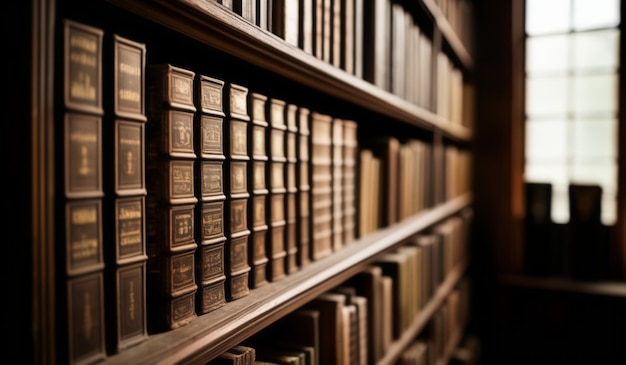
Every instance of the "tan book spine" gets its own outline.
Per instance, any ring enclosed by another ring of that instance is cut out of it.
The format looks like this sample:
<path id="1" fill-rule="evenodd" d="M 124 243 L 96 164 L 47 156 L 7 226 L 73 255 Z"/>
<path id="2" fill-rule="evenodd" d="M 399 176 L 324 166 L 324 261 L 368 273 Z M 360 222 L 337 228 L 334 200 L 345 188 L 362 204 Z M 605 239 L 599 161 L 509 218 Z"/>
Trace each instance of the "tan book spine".
<path id="1" fill-rule="evenodd" d="M 312 194 L 311 197 L 312 211 L 311 216 L 312 222 L 311 259 L 316 260 L 325 257 L 331 254 L 333 249 L 332 244 L 332 117 L 328 115 L 313 112 L 311 118 L 311 179 L 312 183 L 311 190 Z"/>
<path id="2" fill-rule="evenodd" d="M 266 138 L 268 126 L 266 115 L 267 96 L 252 92 L 250 96 L 249 106 L 251 115 L 250 134 L 251 162 L 249 168 L 249 184 L 251 188 L 250 213 L 251 235 L 249 253 L 249 260 L 251 268 L 250 287 L 256 288 L 267 284 L 268 254 L 266 249 L 268 241 L 268 218 L 266 214 L 269 202 L 268 197 L 269 192 L 266 178 L 269 165 L 267 153 Z"/>
<path id="3" fill-rule="evenodd" d="M 250 268 L 248 256 L 249 249 L 250 229 L 248 219 L 248 213 L 250 194 L 248 186 L 248 166 L 250 162 L 248 147 L 249 142 L 248 135 L 250 120 L 248 102 L 249 102 L 248 89 L 241 85 L 231 83 L 227 85 L 225 94 L 228 100 L 226 114 L 228 127 L 226 135 L 226 154 L 227 168 L 225 172 L 226 200 L 227 205 L 225 219 L 227 223 L 227 239 L 225 248 L 226 278 L 226 294 L 227 300 L 236 300 L 249 294 L 249 284 Z"/>
<path id="4" fill-rule="evenodd" d="M 224 218 L 225 214 L 224 163 L 225 159 L 224 148 L 224 81 L 201 74 L 197 74 L 195 80 L 195 102 L 197 109 L 195 125 L 196 130 L 195 150 L 198 157 L 194 172 L 196 193 L 199 203 L 196 208 L 196 240 L 200 245 L 196 252 L 196 268 L 199 287 L 197 294 L 198 314 L 207 313 L 223 306 L 226 302 L 225 285 L 225 253 L 224 248 L 226 239 Z"/>
<path id="5" fill-rule="evenodd" d="M 298 112 L 297 151 L 297 184 L 298 190 L 297 195 L 296 206 L 298 217 L 297 225 L 298 261 L 300 268 L 310 263 L 311 255 L 311 159 L 310 110 L 306 108 L 300 107 Z"/>
<path id="6" fill-rule="evenodd" d="M 286 158 L 285 176 L 286 182 L 286 214 L 286 232 L 285 237 L 286 265 L 285 270 L 287 274 L 293 273 L 299 269 L 298 260 L 297 226 L 298 222 L 297 205 L 298 194 L 297 175 L 297 166 L 298 110 L 298 106 L 293 104 L 287 104 L 285 111 L 286 126 L 287 126 L 285 138 Z"/>
<path id="7" fill-rule="evenodd" d="M 269 259 L 269 265 L 268 280 L 275 281 L 284 278 L 286 274 L 286 203 L 287 199 L 286 192 L 286 165 L 287 161 L 285 144 L 287 127 L 285 117 L 285 111 L 286 105 L 285 101 L 277 99 L 269 99 L 267 106 L 267 113 L 269 124 L 267 132 L 267 151 L 269 159 L 269 167 L 267 173 L 267 178 L 269 185 L 268 215 L 269 221 L 269 240 L 266 247 Z"/>
<path id="8" fill-rule="evenodd" d="M 345 142 L 344 133 L 344 121 L 335 117 L 332 122 L 332 154 L 331 158 L 332 200 L 332 243 L 334 251 L 338 250 L 344 246 L 344 175 L 344 146 Z"/>

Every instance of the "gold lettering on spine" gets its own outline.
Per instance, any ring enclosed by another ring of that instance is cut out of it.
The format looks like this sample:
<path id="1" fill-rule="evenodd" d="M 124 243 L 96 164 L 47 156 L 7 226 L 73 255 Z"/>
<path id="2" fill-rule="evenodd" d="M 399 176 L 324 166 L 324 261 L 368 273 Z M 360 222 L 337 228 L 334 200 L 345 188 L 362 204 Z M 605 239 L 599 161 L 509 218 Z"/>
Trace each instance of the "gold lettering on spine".
<path id="1" fill-rule="evenodd" d="M 97 237 L 88 237 L 85 233 L 81 233 L 80 236 L 72 240 L 71 248 L 72 247 L 71 253 L 73 260 L 79 260 L 85 258 L 97 256 L 98 242 Z M 70 218 L 72 226 L 76 229 L 80 226 L 91 225 L 97 224 L 98 218 L 97 208 L 92 207 L 87 207 L 83 208 L 79 208 L 72 210 Z"/>
<path id="2" fill-rule="evenodd" d="M 133 205 L 135 206 L 120 207 L 118 215 L 118 220 L 121 226 L 120 241 L 120 246 L 126 246 L 140 244 L 142 243 L 142 234 L 141 223 L 142 213 L 140 205 Z"/>
<path id="3" fill-rule="evenodd" d="M 70 62 L 74 64 L 89 68 L 95 68 L 99 65 L 96 55 L 98 48 L 98 44 L 94 39 L 78 34 L 72 34 L 70 37 Z M 93 84 L 98 80 L 92 80 L 89 74 L 81 72 L 72 81 L 70 85 L 70 96 L 91 101 L 95 101 L 97 97 L 97 85 Z"/>

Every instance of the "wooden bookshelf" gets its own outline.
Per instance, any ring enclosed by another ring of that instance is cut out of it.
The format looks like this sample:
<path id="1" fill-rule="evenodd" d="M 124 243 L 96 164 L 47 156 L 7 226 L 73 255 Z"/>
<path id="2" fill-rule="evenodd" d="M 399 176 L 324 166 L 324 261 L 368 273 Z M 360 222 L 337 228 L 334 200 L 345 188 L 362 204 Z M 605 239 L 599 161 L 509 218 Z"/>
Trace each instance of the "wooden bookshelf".
<path id="1" fill-rule="evenodd" d="M 58 131 L 62 124 L 55 109 L 61 104 L 57 92 L 63 88 L 64 65 L 63 46 L 63 20 L 77 17 L 79 21 L 101 29 L 105 36 L 104 48 L 106 56 L 93 62 L 105 65 L 112 60 L 106 47 L 111 36 L 126 32 L 131 33 L 128 37 L 144 44 L 159 43 L 147 30 L 133 29 L 132 20 L 141 21 L 176 39 L 165 42 L 164 49 L 181 39 L 207 51 L 206 59 L 217 53 L 225 59 L 233 59 L 280 77 L 283 83 L 298 86 L 307 95 L 322 96 L 335 104 L 327 109 L 345 106 L 361 115 L 376 115 L 392 122 L 395 127 L 391 133 L 408 131 L 437 150 L 442 150 L 445 144 L 455 144 L 469 150 L 475 134 L 471 128 L 436 112 L 434 107 L 423 107 L 372 84 L 293 45 L 215 1 L 197 0 L 130 0 L 102 0 L 93 4 L 96 8 L 88 9 L 75 0 L 33 0 L 11 25 L 25 34 L 32 34 L 30 50 L 19 54 L 32 64 L 31 85 L 19 94 L 31 96 L 12 110 L 11 117 L 30 109 L 30 126 L 19 128 L 20 136 L 9 146 L 29 156 L 30 178 L 29 205 L 23 213 L 31 220 L 19 225 L 19 231 L 31 233 L 29 246 L 11 249 L 27 263 L 19 273 L 29 277 L 29 303 L 23 303 L 24 317 L 32 319 L 34 330 L 22 330 L 16 340 L 28 339 L 29 343 L 21 361 L 38 364 L 64 363 L 73 358 L 65 336 L 68 314 L 71 310 L 63 278 L 65 257 L 59 253 L 63 244 L 62 227 L 58 227 L 60 188 L 66 163 L 60 150 L 63 140 Z M 196 304 L 185 306 L 194 317 L 178 327 L 148 331 L 141 343 L 115 350 L 108 349 L 108 329 L 97 332 L 107 338 L 96 344 L 102 364 L 204 364 L 243 342 L 281 318 L 348 280 L 386 253 L 400 247 L 409 239 L 474 206 L 473 192 L 465 191 L 447 199 L 440 190 L 429 192 L 439 196 L 429 199 L 428 207 L 396 223 L 383 227 L 336 248 L 329 256 L 313 260 L 278 280 L 253 288 L 244 296 L 228 299 L 225 305 L 200 313 Z M 464 74 L 471 74 L 474 67 L 471 52 L 434 0 L 412 0 L 408 6 L 425 23 L 426 33 L 433 42 L 433 52 L 441 52 Z M 392 364 L 399 359 L 402 352 L 424 329 L 466 273 L 469 262 L 465 259 L 451 270 L 418 316 L 392 345 L 378 364 Z M 429 186 L 445 181 L 444 155 L 436 153 L 428 156 Z M 190 248 L 195 238 L 189 219 L 176 227 L 188 235 Z M 201 59 L 189 61 L 189 80 L 193 81 L 193 74 L 205 74 L 206 69 L 193 69 L 193 65 L 205 62 Z M 157 165 L 156 171 L 166 185 L 176 178 Z M 164 214 L 162 207 L 155 203 L 144 212 L 147 217 Z M 104 122 L 114 119 L 109 105 L 105 105 Z M 197 177 L 187 174 L 186 185 L 194 185 Z M 451 349 L 458 341 L 459 331 L 448 342 Z M 176 60 L 197 57 L 191 51 Z M 108 204 L 112 197 L 106 192 L 101 200 Z M 105 70 L 102 75 L 107 85 L 112 82 Z M 436 69 L 435 54 L 427 67 Z M 315 100 L 301 108 L 324 104 Z M 183 271 L 194 273 L 193 265 L 188 264 Z M 154 119 L 149 118 L 146 129 L 153 128 Z M 8 288 L 25 290 L 22 283 Z M 163 281 L 176 281 L 173 273 Z M 355 119 L 355 125 L 372 123 Z M 149 221 L 155 226 L 168 223 Z M 226 85 L 235 81 L 219 79 Z M 162 243 L 170 244 L 169 235 Z M 229 186 L 231 176 L 223 183 Z M 109 258 L 104 268 L 109 271 Z M 165 130 L 153 131 L 157 136 Z M 166 228 L 173 231 L 174 223 Z M 193 294 L 185 293 L 188 300 Z"/>
<path id="2" fill-rule="evenodd" d="M 253 295 L 230 302 L 225 306 L 215 311 L 203 315 L 188 325 L 173 331 L 153 335 L 145 342 L 132 348 L 121 354 L 109 358 L 103 363 L 110 364 L 136 364 L 203 363 L 234 346 L 283 316 L 343 282 L 358 272 L 366 265 L 372 262 L 377 255 L 398 246 L 402 241 L 470 205 L 472 200 L 471 195 L 465 195 L 448 202 L 365 237 L 326 258 L 311 263 L 301 270 L 284 278 L 280 281 L 255 289 Z M 398 357 L 399 353 L 425 325 L 430 317 L 449 293 L 465 271 L 466 263 L 462 263 L 449 274 L 423 312 L 401 339 L 395 343 L 380 364 L 390 364 Z"/>
<path id="3" fill-rule="evenodd" d="M 115 5 L 157 22 L 161 23 L 175 31 L 189 36 L 208 45 L 224 51 L 243 60 L 248 61 L 270 71 L 276 72 L 302 84 L 359 106 L 374 110 L 389 117 L 430 130 L 442 131 L 444 135 L 458 140 L 471 141 L 472 133 L 469 129 L 453 124 L 438 115 L 379 88 L 368 82 L 331 65 L 285 42 L 275 35 L 252 24 L 240 17 L 233 16 L 232 12 L 215 2 L 195 0 L 156 1 L 135 0 L 131 1 L 107 0 Z M 466 67 L 471 68 L 472 62 L 468 52 L 457 42 L 461 53 Z M 450 29 L 445 34 L 452 39 L 454 34 Z M 438 14 L 439 20 L 444 16 Z"/>

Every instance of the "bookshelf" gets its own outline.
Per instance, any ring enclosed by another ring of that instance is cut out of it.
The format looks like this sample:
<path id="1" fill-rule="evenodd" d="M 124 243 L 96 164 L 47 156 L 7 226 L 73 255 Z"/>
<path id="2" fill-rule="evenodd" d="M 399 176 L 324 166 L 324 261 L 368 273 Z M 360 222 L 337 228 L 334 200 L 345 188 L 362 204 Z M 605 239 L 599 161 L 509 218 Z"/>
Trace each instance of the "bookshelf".
<path id="1" fill-rule="evenodd" d="M 185 81 L 191 93 L 198 93 L 194 77 L 206 77 L 223 87 L 221 97 L 226 101 L 236 98 L 227 93 L 234 84 L 251 94 L 240 99 L 247 103 L 252 95 L 262 95 L 269 100 L 284 100 L 287 106 L 300 107 L 329 117 L 346 121 L 345 129 L 355 127 L 356 144 L 339 144 L 338 153 L 354 153 L 353 158 L 340 161 L 355 170 L 343 170 L 355 191 L 342 187 L 342 200 L 356 205 L 334 211 L 358 221 L 360 205 L 357 201 L 359 189 L 357 149 L 367 147 L 367 143 L 361 144 L 376 133 L 378 121 L 388 122 L 385 133 L 418 139 L 433 152 L 421 154 L 430 190 L 424 190 L 419 204 L 399 222 L 377 226 L 365 235 L 341 233 L 348 238 L 326 255 L 290 261 L 300 266 L 286 270 L 284 277 L 246 288 L 245 293 L 236 297 L 227 286 L 226 301 L 189 311 L 191 298 L 207 291 L 206 283 L 188 275 L 206 262 L 190 259 L 208 244 L 225 248 L 207 261 L 217 260 L 228 266 L 241 251 L 229 252 L 231 233 L 222 231 L 215 243 L 207 236 L 200 240 L 189 227 L 204 211 L 204 206 L 217 201 L 233 212 L 225 214 L 222 229 L 229 230 L 237 220 L 231 204 L 235 174 L 220 180 L 224 185 L 215 198 L 207 196 L 196 179 L 196 163 L 223 161 L 225 174 L 232 170 L 228 148 L 243 141 L 230 138 L 228 127 L 234 118 L 242 124 L 255 122 L 231 115 L 231 109 L 208 112 L 194 104 L 195 96 L 189 99 L 184 133 L 168 136 L 182 141 L 189 130 L 199 133 L 199 127 L 190 127 L 203 115 L 222 121 L 224 149 L 214 156 L 186 140 L 185 156 L 169 149 L 165 129 L 156 130 L 154 115 L 150 113 L 145 124 L 145 146 L 157 143 L 165 164 L 152 164 L 154 156 L 146 154 L 147 188 L 135 194 L 145 196 L 146 241 L 159 237 L 160 251 L 169 251 L 158 276 L 146 275 L 146 281 L 161 280 L 184 293 L 179 294 L 170 288 L 162 292 L 171 317 L 186 309 L 186 316 L 180 323 L 167 316 L 164 325 L 140 335 L 137 344 L 114 350 L 92 343 L 94 355 L 102 364 L 204 364 L 252 337 L 275 322 L 353 277 L 386 253 L 401 247 L 410 239 L 472 208 L 475 200 L 469 183 L 470 170 L 446 157 L 448 147 L 460 147 L 468 152 L 474 136 L 472 124 L 453 119 L 431 105 L 419 105 L 307 52 L 216 1 L 186 0 L 173 1 L 101 0 L 89 7 L 76 0 L 54 1 L 33 1 L 19 10 L 20 17 L 8 24 L 25 31 L 20 20 L 28 19 L 27 35 L 31 50 L 25 53 L 33 63 L 31 85 L 19 95 L 29 94 L 29 103 L 17 103 L 16 112 L 31 108 L 29 127 L 14 127 L 29 137 L 30 181 L 31 192 L 27 214 L 32 220 L 18 225 L 32 234 L 30 248 L 15 249 L 25 262 L 32 292 L 29 315 L 36 330 L 22 337 L 34 337 L 29 353 L 20 354 L 34 363 L 72 363 L 64 326 L 68 313 L 64 276 L 64 248 L 59 247 L 63 234 L 58 216 L 64 161 L 61 146 L 58 91 L 64 91 L 63 19 L 70 19 L 102 29 L 104 36 L 102 62 L 104 66 L 102 92 L 109 92 L 110 37 L 119 33 L 146 48 L 146 73 L 151 73 L 151 64 L 185 69 Z M 471 87 L 472 60 L 471 43 L 461 29 L 472 29 L 455 21 L 440 6 L 452 7 L 453 1 L 416 0 L 404 5 L 432 43 L 433 57 L 428 60 L 427 69 L 437 71 L 437 55 L 448 59 L 447 66 L 467 76 L 465 86 Z M 377 364 L 394 364 L 416 337 L 422 333 L 468 272 L 469 254 L 448 270 L 420 311 L 398 338 L 394 339 Z M 447 349 L 438 363 L 446 363 L 462 335 L 463 327 L 446 339 Z M 159 209 L 175 210 L 181 204 L 188 210 L 178 221 Z M 165 165 L 183 160 L 186 169 L 167 174 Z M 109 95 L 104 97 L 104 123 L 112 119 Z M 433 80 L 432 91 L 448 97 L 447 89 Z M 148 249 L 148 272 L 158 252 L 150 252 L 150 242 L 143 242 Z M 308 160 L 289 157 L 289 165 L 315 160 L 311 149 Z M 302 125 L 293 122 L 287 129 L 295 138 Z M 250 175 L 254 156 L 248 154 L 249 162 L 242 171 Z M 181 240 L 181 248 L 171 247 L 170 236 Z M 107 204 L 113 196 L 104 188 L 104 197 L 97 197 Z M 148 283 L 144 300 L 150 302 L 152 284 Z M 112 163 L 105 153 L 100 157 L 107 167 Z M 186 261 L 179 266 L 173 262 L 180 254 Z M 266 171 L 274 157 L 268 149 Z M 181 186 L 186 187 L 181 201 L 177 195 Z M 110 250 L 107 238 L 97 243 Z M 240 179 L 252 186 L 251 175 Z M 271 148 L 268 126 L 265 144 Z M 146 311 L 149 323 L 156 312 Z M 173 117 L 158 123 L 176 123 Z M 272 127 L 269 110 L 265 122 Z M 268 188 L 268 205 L 274 193 Z M 105 133 L 103 144 L 111 144 Z M 161 225 L 169 228 L 154 233 Z M 146 95 L 145 103 L 155 103 Z M 224 271 L 229 286 L 229 270 Z M 189 94 L 187 88 L 175 90 Z M 356 232 L 354 221 L 348 225 Z M 456 175 L 454 184 L 448 175 Z M 76 363 L 90 363 L 77 358 Z"/>

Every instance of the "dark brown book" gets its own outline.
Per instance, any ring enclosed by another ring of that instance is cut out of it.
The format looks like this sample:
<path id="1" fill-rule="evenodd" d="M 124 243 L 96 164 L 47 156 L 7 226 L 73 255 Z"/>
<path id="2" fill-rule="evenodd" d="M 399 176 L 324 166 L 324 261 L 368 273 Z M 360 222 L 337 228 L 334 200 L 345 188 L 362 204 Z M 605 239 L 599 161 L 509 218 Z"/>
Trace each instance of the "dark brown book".
<path id="1" fill-rule="evenodd" d="M 287 254 L 286 247 L 286 179 L 285 168 L 287 162 L 285 142 L 287 127 L 285 117 L 285 112 L 286 105 L 285 101 L 277 99 L 270 99 L 267 106 L 269 126 L 267 132 L 267 151 L 269 159 L 269 168 L 267 172 L 267 178 L 270 193 L 268 204 L 269 232 L 268 236 L 270 240 L 266 246 L 269 260 L 269 265 L 268 277 L 270 281 L 275 281 L 285 277 L 286 258 Z"/>
<path id="2" fill-rule="evenodd" d="M 248 186 L 248 167 L 250 159 L 248 149 L 248 133 L 250 120 L 248 104 L 249 100 L 247 88 L 241 85 L 229 84 L 227 88 L 227 110 L 226 110 L 228 129 L 226 141 L 226 158 L 228 162 L 225 174 L 226 198 L 225 218 L 227 226 L 227 239 L 225 248 L 226 264 L 226 295 L 228 300 L 234 300 L 249 295 L 249 273 L 251 269 L 249 265 L 248 255 L 250 234 L 251 233 L 248 222 L 248 204 L 250 197 Z"/>
<path id="3" fill-rule="evenodd" d="M 266 214 L 268 207 L 268 196 L 269 192 L 266 181 L 268 162 L 266 143 L 266 137 L 268 125 L 266 117 L 266 110 L 267 96 L 257 93 L 250 93 L 249 105 L 251 118 L 250 131 L 251 138 L 249 138 L 250 143 L 251 159 L 248 178 L 251 189 L 250 209 L 249 213 L 251 229 L 251 235 L 249 249 L 249 260 L 251 268 L 250 281 L 250 287 L 255 288 L 265 285 L 267 281 L 267 274 L 268 258 L 266 250 L 268 229 L 268 223 Z"/>
<path id="4" fill-rule="evenodd" d="M 298 190 L 297 194 L 296 207 L 298 218 L 297 225 L 298 265 L 301 267 L 306 266 L 310 261 L 311 230 L 310 226 L 311 222 L 311 206 L 310 202 L 311 196 L 311 188 L 310 171 L 311 167 L 310 160 L 310 110 L 307 108 L 300 107 L 298 111 L 297 150 L 297 186 Z"/>
<path id="5" fill-rule="evenodd" d="M 193 71 L 168 64 L 147 65 L 147 109 L 147 113 L 151 128 L 147 128 L 147 148 L 146 181 L 148 193 L 146 200 L 147 226 L 148 279 L 147 283 L 149 330 L 154 331 L 174 329 L 187 324 L 196 318 L 195 297 L 197 290 L 195 253 L 198 246 L 196 232 L 196 222 L 198 196 L 196 192 L 195 173 L 196 156 L 195 141 L 196 126 L 195 75 Z"/>
<path id="6" fill-rule="evenodd" d="M 116 198 L 108 201 L 113 203 L 105 206 L 107 216 L 113 218 L 106 221 L 112 229 L 107 229 L 107 241 L 115 242 L 107 256 L 107 274 L 105 278 L 107 316 L 107 339 L 109 352 L 120 352 L 147 339 L 146 276 L 146 207 L 145 196 L 147 192 L 145 170 L 145 123 L 147 119 L 145 107 L 145 96 L 146 74 L 145 68 L 146 48 L 145 44 L 136 42 L 114 34 L 112 40 L 112 89 L 107 93 L 113 101 L 113 121 L 105 132 L 108 141 L 113 136 L 112 143 L 106 144 L 106 154 L 112 152 L 114 159 L 105 168 L 113 173 L 114 179 L 108 182 L 107 194 L 111 193 Z"/>
<path id="7" fill-rule="evenodd" d="M 328 115 L 312 111 L 311 116 L 311 217 L 311 259 L 317 260 L 330 255 L 333 251 L 332 242 L 332 145 L 332 117 Z"/>
<path id="8" fill-rule="evenodd" d="M 286 222 L 285 247 L 286 255 L 285 270 L 286 274 L 291 274 L 299 269 L 298 260 L 297 227 L 298 220 L 297 205 L 298 194 L 297 175 L 297 160 L 298 116 L 298 107 L 293 104 L 286 104 L 286 123 L 287 127 L 285 136 L 286 160 L 285 176 L 286 182 L 286 203 L 285 208 Z"/>
<path id="9" fill-rule="evenodd" d="M 71 278 L 67 282 L 67 296 L 68 303 L 67 312 L 68 320 L 67 327 L 69 342 L 68 362 L 72 364 L 84 364 L 98 362 L 106 357 L 104 311 L 103 305 L 104 299 L 103 276 L 102 272 L 97 272 Z"/>
<path id="10" fill-rule="evenodd" d="M 226 239 L 225 226 L 225 210 L 224 166 L 225 161 L 224 144 L 224 81 L 197 73 L 195 80 L 195 104 L 198 111 L 195 117 L 195 150 L 198 158 L 195 164 L 194 176 L 195 192 L 199 203 L 196 208 L 196 240 L 199 244 L 196 254 L 196 273 L 198 285 L 197 300 L 197 313 L 203 314 L 221 307 L 226 304 L 225 283 L 225 255 L 224 248 Z"/>
<path id="11" fill-rule="evenodd" d="M 382 182 L 383 206 L 382 225 L 387 226 L 399 221 L 398 208 L 400 199 L 406 199 L 409 195 L 400 195 L 398 178 L 399 174 L 400 150 L 400 143 L 397 137 L 387 136 L 389 137 L 383 137 L 375 141 L 376 150 L 381 159 L 382 165 Z"/>
<path id="12" fill-rule="evenodd" d="M 288 314 L 264 329 L 256 336 L 249 340 L 251 345 L 257 348 L 264 347 L 279 348 L 297 350 L 306 354 L 306 364 L 316 365 L 320 364 L 319 359 L 319 349 L 320 333 L 319 322 L 320 312 L 313 309 L 300 308 L 295 311 Z"/>
<path id="13" fill-rule="evenodd" d="M 315 0 L 299 0 L 299 4 L 298 41 L 298 47 L 308 54 L 314 54 L 315 31 L 314 14 L 314 6 Z"/>
<path id="14" fill-rule="evenodd" d="M 340 24 L 341 44 L 339 48 L 341 54 L 340 67 L 348 73 L 353 75 L 355 72 L 355 36 L 356 38 L 355 29 L 355 0 L 340 0 L 341 26 Z"/>
<path id="15" fill-rule="evenodd" d="M 345 301 L 344 294 L 324 293 L 314 299 L 306 305 L 307 308 L 319 311 L 320 341 L 319 353 L 320 364 L 342 364 L 346 349 L 343 334 L 344 329 L 343 312 L 343 308 Z"/>

